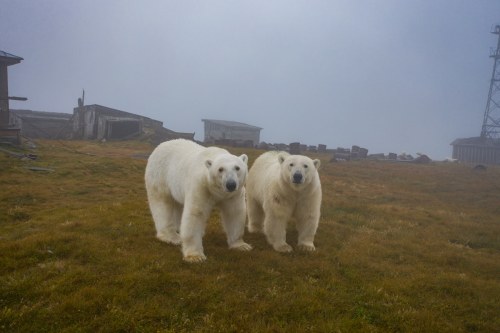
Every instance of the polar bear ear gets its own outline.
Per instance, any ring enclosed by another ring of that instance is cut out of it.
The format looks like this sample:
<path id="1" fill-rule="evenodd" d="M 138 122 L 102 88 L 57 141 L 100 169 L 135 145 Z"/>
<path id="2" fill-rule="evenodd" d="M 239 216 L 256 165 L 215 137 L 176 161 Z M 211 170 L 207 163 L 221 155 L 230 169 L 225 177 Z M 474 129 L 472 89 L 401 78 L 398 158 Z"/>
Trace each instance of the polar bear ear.
<path id="1" fill-rule="evenodd" d="M 206 160 L 205 163 L 206 167 L 209 169 L 212 165 L 212 161 L 210 160 Z"/>
<path id="2" fill-rule="evenodd" d="M 285 160 L 286 158 L 286 155 L 282 153 L 281 153 L 279 154 L 278 155 L 278 160 L 281 165 Z"/>
<path id="3" fill-rule="evenodd" d="M 245 154 L 243 154 L 238 157 L 241 159 L 246 165 L 248 161 L 248 156 Z"/>
<path id="4" fill-rule="evenodd" d="M 314 161 L 313 159 L 313 163 L 316 169 L 318 170 L 320 167 L 321 163 L 319 159 L 315 159 Z"/>

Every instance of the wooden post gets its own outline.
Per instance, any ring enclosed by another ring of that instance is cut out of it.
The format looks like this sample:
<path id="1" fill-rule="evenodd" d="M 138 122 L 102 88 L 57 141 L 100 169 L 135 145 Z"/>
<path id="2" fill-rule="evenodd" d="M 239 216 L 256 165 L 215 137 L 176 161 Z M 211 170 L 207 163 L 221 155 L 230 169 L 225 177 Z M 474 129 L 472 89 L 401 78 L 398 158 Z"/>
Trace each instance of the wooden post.
<path id="1" fill-rule="evenodd" d="M 7 128 L 9 124 L 9 109 L 8 88 L 8 83 L 7 64 L 0 62 L 0 128 Z"/>

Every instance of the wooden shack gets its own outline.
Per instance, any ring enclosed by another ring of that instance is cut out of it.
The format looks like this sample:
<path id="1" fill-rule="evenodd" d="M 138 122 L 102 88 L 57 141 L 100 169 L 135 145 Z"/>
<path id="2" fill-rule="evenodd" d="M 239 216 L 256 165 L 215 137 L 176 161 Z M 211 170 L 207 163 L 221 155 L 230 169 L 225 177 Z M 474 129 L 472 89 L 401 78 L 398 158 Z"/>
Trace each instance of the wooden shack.
<path id="1" fill-rule="evenodd" d="M 119 140 L 125 140 L 140 136 L 145 133 L 151 135 L 153 143 L 158 143 L 168 140 L 177 138 L 194 139 L 194 133 L 183 133 L 170 130 L 163 127 L 163 122 L 139 115 L 95 104 L 90 105 L 81 105 L 75 108 L 73 114 L 73 138 L 78 139 Z"/>
<path id="2" fill-rule="evenodd" d="M 41 111 L 37 111 L 21 109 L 11 109 L 10 116 L 12 124 L 21 129 L 22 136 L 33 139 L 41 138 L 54 139 L 69 139 L 71 136 L 71 119 L 72 115 L 68 113 L 64 113 Z"/>
<path id="3" fill-rule="evenodd" d="M 244 123 L 233 121 L 206 119 L 201 119 L 204 123 L 204 142 L 212 144 L 218 143 L 241 146 L 250 146 L 254 147 L 258 145 L 260 141 L 260 132 L 262 128 Z"/>
<path id="4" fill-rule="evenodd" d="M 19 144 L 20 142 L 20 129 L 10 122 L 9 99 L 18 99 L 14 97 L 9 97 L 8 82 L 8 66 L 14 65 L 19 63 L 24 59 L 20 57 L 0 50 L 0 138 L 4 141 L 10 141 Z"/>

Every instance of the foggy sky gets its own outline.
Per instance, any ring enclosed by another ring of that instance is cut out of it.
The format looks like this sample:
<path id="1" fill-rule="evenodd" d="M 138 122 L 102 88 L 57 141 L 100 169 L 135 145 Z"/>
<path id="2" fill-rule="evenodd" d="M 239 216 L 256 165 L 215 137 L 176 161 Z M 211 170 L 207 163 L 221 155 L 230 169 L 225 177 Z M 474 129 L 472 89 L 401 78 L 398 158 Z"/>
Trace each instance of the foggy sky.
<path id="1" fill-rule="evenodd" d="M 55 0 L 0 0 L 0 49 L 25 58 L 20 64 L 9 67 L 9 95 L 29 97 L 27 102 L 10 101 L 11 108 L 71 113 L 85 88 L 85 104 L 99 104 L 163 121 L 165 127 L 182 132 L 196 132 L 195 139 L 203 140 L 203 118 L 239 121 L 262 127 L 261 140 L 274 143 L 299 141 L 308 145 L 326 144 L 329 148 L 348 147 L 354 144 L 368 148 L 370 153 L 427 153 L 431 158 L 442 159 L 451 155 L 451 143 L 455 138 L 476 136 L 480 134 L 493 63 L 489 55 L 490 48 L 496 45 L 496 35 L 490 34 L 492 26 L 500 23 L 500 0 L 327 0 L 155 1 L 87 0 L 77 1 Z"/>

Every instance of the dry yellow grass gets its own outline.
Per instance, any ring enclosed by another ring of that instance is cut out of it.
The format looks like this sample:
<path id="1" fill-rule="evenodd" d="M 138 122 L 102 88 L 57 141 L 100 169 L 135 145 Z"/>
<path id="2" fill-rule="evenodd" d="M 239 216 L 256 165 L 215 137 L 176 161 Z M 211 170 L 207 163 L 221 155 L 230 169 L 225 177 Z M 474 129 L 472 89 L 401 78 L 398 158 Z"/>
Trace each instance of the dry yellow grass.
<path id="1" fill-rule="evenodd" d="M 414 165 L 364 161 L 330 164 L 326 155 L 313 155 L 322 159 L 321 177 L 323 189 L 322 217 L 316 240 L 318 251 L 312 254 L 294 253 L 285 255 L 274 252 L 261 235 L 246 235 L 245 239 L 256 248 L 248 253 L 227 250 L 217 211 L 210 219 L 204 243 L 208 261 L 200 266 L 183 263 L 179 249 L 156 240 L 143 185 L 144 155 L 153 150 L 147 143 L 129 142 L 102 143 L 41 141 L 35 152 L 39 157 L 37 161 L 23 161 L 0 154 L 0 331 L 17 332 L 137 331 L 142 332 L 308 332 L 492 332 L 500 330 L 500 167 L 491 167 L 485 172 L 473 172 L 469 166 L 453 164 Z M 247 152 L 251 162 L 262 152 L 255 150 L 233 149 L 233 153 Z M 24 168 L 29 165 L 50 168 L 54 172 L 35 172 Z M 291 244 L 297 239 L 292 228 L 289 232 Z"/>

